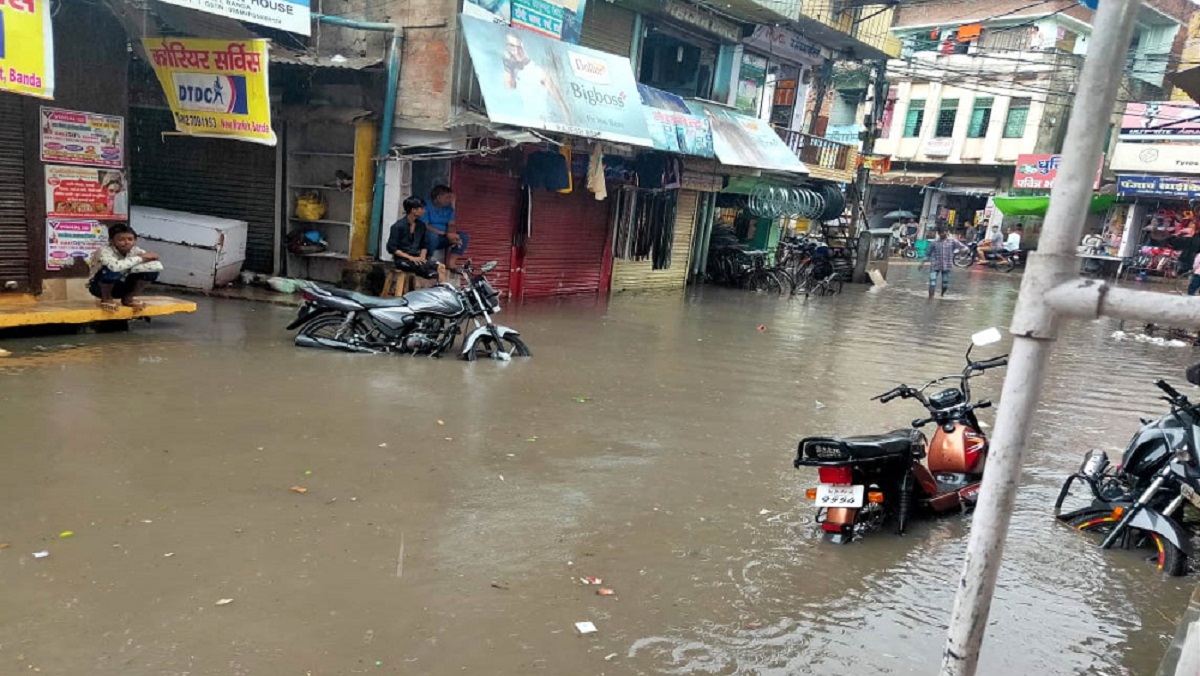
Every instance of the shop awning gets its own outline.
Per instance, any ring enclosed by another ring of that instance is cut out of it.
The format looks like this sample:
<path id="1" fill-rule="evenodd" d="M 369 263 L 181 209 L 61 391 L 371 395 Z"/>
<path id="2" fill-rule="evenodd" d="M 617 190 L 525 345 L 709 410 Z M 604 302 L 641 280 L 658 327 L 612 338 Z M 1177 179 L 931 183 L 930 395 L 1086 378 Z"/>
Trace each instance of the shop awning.
<path id="1" fill-rule="evenodd" d="M 626 58 L 540 36 L 533 32 L 462 16 L 462 28 L 489 119 L 497 123 L 653 148 L 631 65 Z"/>
<path id="2" fill-rule="evenodd" d="M 692 114 L 680 96 L 638 83 L 638 89 L 649 131 L 655 148 L 670 152 L 701 157 L 714 158 L 715 154 L 711 123 L 707 117 Z"/>
<path id="3" fill-rule="evenodd" d="M 951 194 L 978 195 L 993 195 L 999 186 L 999 178 L 996 176 L 944 175 L 935 187 L 939 191 Z"/>
<path id="4" fill-rule="evenodd" d="M 1048 210 L 1049 202 L 1049 196 L 1039 196 L 1035 197 L 993 197 L 993 203 L 996 209 L 1007 216 L 1044 216 Z M 1114 195 L 1093 195 L 1089 208 L 1090 213 L 1100 213 L 1106 211 L 1118 198 Z"/>
<path id="5" fill-rule="evenodd" d="M 887 185 L 917 187 L 923 187 L 941 178 L 945 172 L 913 172 L 892 171 L 879 174 L 871 174 L 868 181 L 872 185 Z"/>
<path id="6" fill-rule="evenodd" d="M 736 113 L 719 105 L 691 100 L 686 102 L 693 114 L 709 118 L 712 125 L 715 154 L 722 164 L 774 171 L 808 174 L 809 170 L 766 122 Z"/>

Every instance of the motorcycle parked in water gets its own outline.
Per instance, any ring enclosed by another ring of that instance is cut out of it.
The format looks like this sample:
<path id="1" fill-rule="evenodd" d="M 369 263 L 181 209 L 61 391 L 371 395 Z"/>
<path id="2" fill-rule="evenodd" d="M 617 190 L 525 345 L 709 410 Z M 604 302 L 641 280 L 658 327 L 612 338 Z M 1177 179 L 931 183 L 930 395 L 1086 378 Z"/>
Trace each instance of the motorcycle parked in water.
<path id="1" fill-rule="evenodd" d="M 1007 364 L 1007 355 L 983 361 L 971 361 L 971 349 L 1001 341 L 1001 333 L 995 328 L 976 333 L 966 354 L 967 365 L 961 373 L 937 378 L 917 389 L 903 384 L 873 398 L 885 404 L 897 398 L 917 400 L 931 415 L 912 422 L 912 427 L 877 435 L 846 437 L 811 437 L 801 440 L 793 467 L 817 466 L 819 485 L 806 493 L 818 509 L 817 519 L 830 543 L 847 543 L 883 525 L 891 516 L 896 518 L 898 534 L 904 534 L 908 521 L 916 509 L 937 514 L 954 510 L 967 511 L 975 504 L 987 458 L 988 440 L 974 412 L 991 406 L 991 401 L 972 402 L 970 384 L 972 376 Z M 926 395 L 928 389 L 947 380 L 958 380 L 957 386 Z M 917 430 L 931 422 L 938 426 L 930 440 Z"/>
<path id="2" fill-rule="evenodd" d="M 1197 454 L 1197 444 L 1200 440 L 1200 403 L 1194 404 L 1162 379 L 1154 384 L 1166 394 L 1162 398 L 1170 404 L 1170 412 L 1156 420 L 1142 420 L 1143 424 L 1128 445 L 1118 466 L 1112 467 L 1105 451 L 1094 449 L 1086 453 L 1079 471 L 1066 479 L 1054 507 L 1055 517 L 1078 531 L 1102 535 L 1101 548 L 1149 549 L 1160 570 L 1172 576 L 1186 575 L 1191 551 L 1191 534 L 1183 525 L 1185 501 L 1200 509 L 1200 458 Z M 1077 480 L 1090 487 L 1091 501 L 1087 506 L 1063 513 L 1063 505 Z M 1189 369 L 1188 380 L 1200 385 L 1199 365 Z"/>
<path id="3" fill-rule="evenodd" d="M 475 329 L 463 339 L 462 356 L 474 362 L 482 353 L 503 361 L 515 356 L 530 356 L 530 351 L 515 329 L 493 323 L 491 316 L 500 311 L 499 294 L 484 277 L 497 266 L 494 260 L 476 271 L 468 260 L 461 269 L 463 283 L 460 287 L 444 284 L 412 291 L 399 298 L 380 298 L 341 289 L 311 285 L 302 292 L 305 302 L 287 330 L 299 329 L 295 342 L 301 347 L 317 347 L 367 353 L 394 352 L 437 357 L 451 349 L 465 322 L 474 321 Z"/>
<path id="4" fill-rule="evenodd" d="M 1019 266 L 1023 266 L 1025 261 L 1025 252 L 1019 250 L 1010 252 L 1006 251 L 996 253 L 990 250 L 985 252 L 984 265 L 990 268 L 1010 272 Z M 954 255 L 953 262 L 956 267 L 963 268 L 968 268 L 978 263 L 978 256 L 979 242 L 972 242 L 966 245 L 968 251 L 960 251 Z"/>

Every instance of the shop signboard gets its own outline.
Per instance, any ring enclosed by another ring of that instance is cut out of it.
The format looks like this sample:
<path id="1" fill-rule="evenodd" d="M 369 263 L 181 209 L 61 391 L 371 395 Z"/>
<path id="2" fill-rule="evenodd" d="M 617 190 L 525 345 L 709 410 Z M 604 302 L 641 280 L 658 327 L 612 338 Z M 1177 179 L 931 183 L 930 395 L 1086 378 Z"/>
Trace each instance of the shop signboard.
<path id="1" fill-rule="evenodd" d="M 307 36 L 311 34 L 311 19 L 310 0 L 161 0 L 168 4 L 217 15 L 288 32 L 297 33 Z"/>
<path id="2" fill-rule="evenodd" d="M 761 24 L 755 26 L 753 33 L 743 40 L 745 44 L 778 59 L 783 60 L 814 65 L 821 61 L 821 49 L 804 38 L 799 32 L 786 27 Z"/>
<path id="3" fill-rule="evenodd" d="M 1020 189 L 1050 190 L 1053 186 L 1061 167 L 1062 156 L 1058 154 L 1019 154 L 1014 172 L 1013 188 Z M 1093 190 L 1099 188 L 1104 164 L 1102 155 L 1100 165 L 1097 169 L 1093 185 Z"/>
<path id="4" fill-rule="evenodd" d="M 739 43 L 742 39 L 742 30 L 740 25 L 724 18 L 711 10 L 692 3 L 681 0 L 663 0 L 662 11 L 671 19 L 716 36 L 730 43 Z"/>
<path id="5" fill-rule="evenodd" d="M 715 157 L 711 124 L 708 118 L 691 114 L 684 100 L 676 95 L 641 84 L 637 87 L 644 109 L 648 127 L 653 144 L 656 149 L 677 153 L 711 158 Z"/>
<path id="6" fill-rule="evenodd" d="M 715 154 L 722 164 L 741 167 L 806 174 L 809 170 L 796 156 L 790 147 L 783 142 L 769 124 L 759 119 L 742 115 L 720 105 L 696 101 L 686 101 L 692 114 L 707 117 L 712 125 Z"/>
<path id="7" fill-rule="evenodd" d="M 1119 136 L 1120 140 L 1165 141 L 1200 141 L 1200 106 L 1194 103 L 1170 102 L 1132 102 L 1127 104 L 1120 125 Z"/>
<path id="8" fill-rule="evenodd" d="M 1110 166 L 1113 171 L 1157 172 L 1167 173 L 1200 174 L 1200 154 L 1193 145 L 1156 143 L 1118 143 L 1114 150 Z"/>
<path id="9" fill-rule="evenodd" d="M 954 138 L 931 138 L 926 141 L 924 145 L 924 154 L 928 156 L 946 156 L 950 155 L 953 148 Z"/>
<path id="10" fill-rule="evenodd" d="M 754 116 L 758 114 L 759 105 L 765 84 L 768 65 L 767 58 L 747 53 L 743 55 L 740 68 L 735 103 L 735 108 L 741 113 Z"/>
<path id="11" fill-rule="evenodd" d="M 574 44 L 579 41 L 586 4 L 586 0 L 511 0 L 511 25 L 529 30 L 542 35 Z"/>
<path id="12" fill-rule="evenodd" d="M 1133 197 L 1137 196 L 1171 198 L 1183 200 L 1191 200 L 1200 199 L 1200 179 L 1185 177 L 1139 175 L 1119 175 L 1117 179 L 1117 192 L 1120 197 Z"/>
<path id="13" fill-rule="evenodd" d="M 66 269 L 72 267 L 77 259 L 86 259 L 108 241 L 107 228 L 98 220 L 79 219 L 48 219 L 46 230 L 46 269 L 52 271 Z"/>
<path id="14" fill-rule="evenodd" d="M 511 0 L 464 0 L 462 14 L 469 17 L 500 24 L 506 25 L 510 23 L 512 12 Z"/>
<path id="15" fill-rule="evenodd" d="M 44 107 L 40 109 L 40 154 L 42 162 L 114 168 L 123 168 L 124 136 L 124 117 Z"/>
<path id="16" fill-rule="evenodd" d="M 258 39 L 241 41 L 181 38 L 146 38 L 143 42 L 175 118 L 176 129 L 187 135 L 234 139 L 269 145 L 276 145 L 276 136 L 271 125 L 269 93 L 267 40 Z"/>
<path id="17" fill-rule="evenodd" d="M 49 218 L 81 218 L 101 220 L 127 219 L 128 215 L 128 196 L 123 172 L 119 170 L 107 170 L 98 168 L 52 165 L 45 165 L 45 176 L 46 212 Z"/>
<path id="18" fill-rule="evenodd" d="M 647 147 L 653 147 L 631 66 L 626 58 L 566 43 L 529 32 L 464 16 L 461 21 L 468 48 L 489 117 L 493 122 Z"/>
<path id="19" fill-rule="evenodd" d="M 54 98 L 54 55 L 50 0 L 0 0 L 0 91 L 49 99 Z"/>

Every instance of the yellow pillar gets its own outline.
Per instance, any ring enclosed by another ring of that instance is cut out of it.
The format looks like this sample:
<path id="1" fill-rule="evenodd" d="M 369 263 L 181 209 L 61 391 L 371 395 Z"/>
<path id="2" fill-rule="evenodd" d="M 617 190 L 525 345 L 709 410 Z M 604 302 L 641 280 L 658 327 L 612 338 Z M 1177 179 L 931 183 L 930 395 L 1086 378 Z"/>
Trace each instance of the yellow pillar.
<path id="1" fill-rule="evenodd" d="M 374 184 L 375 168 L 373 158 L 377 141 L 377 131 L 375 122 L 363 119 L 357 122 L 355 128 L 355 140 L 353 186 L 352 227 L 349 252 L 351 260 L 359 260 L 367 257 L 368 243 Z"/>

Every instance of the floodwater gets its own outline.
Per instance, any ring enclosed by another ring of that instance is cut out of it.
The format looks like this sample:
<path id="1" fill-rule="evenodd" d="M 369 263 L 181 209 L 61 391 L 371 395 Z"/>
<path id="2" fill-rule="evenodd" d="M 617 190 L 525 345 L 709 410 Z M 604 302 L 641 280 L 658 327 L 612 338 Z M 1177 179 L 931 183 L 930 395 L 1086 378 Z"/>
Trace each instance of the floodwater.
<path id="1" fill-rule="evenodd" d="M 521 329 L 536 356 L 529 360 L 475 363 L 302 350 L 291 346 L 288 308 L 232 301 L 205 301 L 197 315 L 162 319 L 124 334 L 9 340 L 14 356 L 0 362 L 0 543 L 0 672 L 78 675 L 575 674 L 930 674 L 936 670 L 970 520 L 962 515 L 916 524 L 904 538 L 885 531 L 840 548 L 821 541 L 803 490 L 814 485 L 815 471 L 791 469 L 796 442 L 802 435 L 865 433 L 902 427 L 922 413 L 910 403 L 868 401 L 891 385 L 958 371 L 971 332 L 1008 323 L 1018 278 L 984 271 L 958 274 L 950 298 L 928 302 L 916 267 L 898 267 L 881 294 L 850 287 L 840 297 L 793 301 L 707 287 L 681 297 L 625 296 L 610 302 L 524 307 L 498 316 Z M 1163 578 L 1149 562 L 1096 549 L 1049 517 L 1059 483 L 1091 446 L 1119 450 L 1143 416 L 1160 412 L 1152 379 L 1180 382 L 1193 350 L 1111 340 L 1114 321 L 1070 325 L 1055 355 L 1020 492 L 980 674 L 1148 674 L 1154 671 L 1195 580 Z M 996 397 L 1002 376 L 993 371 L 975 381 L 978 397 Z M 600 597 L 580 576 L 597 576 L 616 594 Z M 581 637 L 573 623 L 592 621 L 599 631 Z"/>

